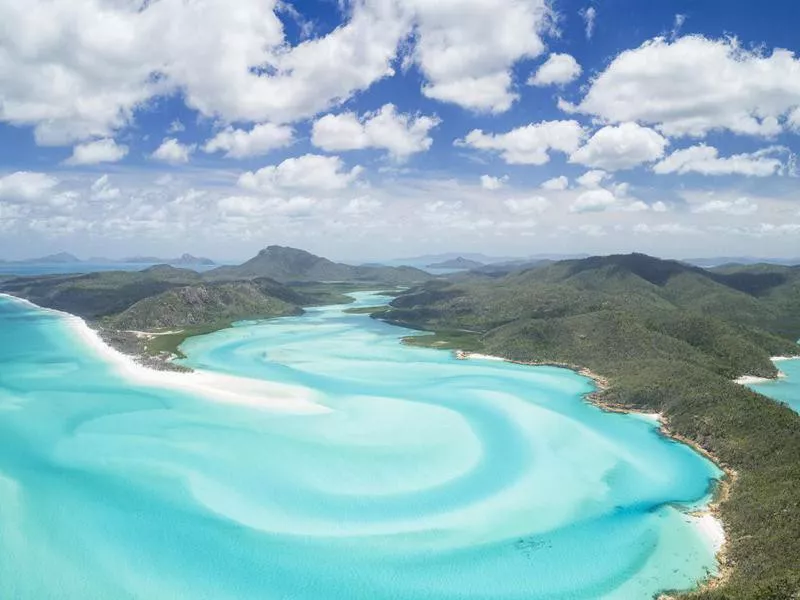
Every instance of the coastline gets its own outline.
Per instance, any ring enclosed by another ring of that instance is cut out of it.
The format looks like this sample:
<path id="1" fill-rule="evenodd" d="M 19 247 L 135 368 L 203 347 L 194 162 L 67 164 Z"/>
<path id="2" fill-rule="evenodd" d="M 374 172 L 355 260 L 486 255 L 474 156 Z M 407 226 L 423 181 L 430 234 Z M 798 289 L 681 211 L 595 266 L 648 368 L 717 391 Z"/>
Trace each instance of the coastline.
<path id="1" fill-rule="evenodd" d="M 741 376 L 733 380 L 736 383 L 742 385 L 749 385 L 773 382 L 788 377 L 782 371 L 778 370 L 775 377 L 763 377 L 747 375 Z M 800 356 L 774 356 L 769 359 L 774 363 L 795 360 L 800 360 Z"/>
<path id="2" fill-rule="evenodd" d="M 717 480 L 711 501 L 701 510 L 690 511 L 686 513 L 710 546 L 714 549 L 718 567 L 717 571 L 698 583 L 696 591 L 715 588 L 723 584 L 730 577 L 732 569 L 728 563 L 726 550 L 727 538 L 720 508 L 729 497 L 738 476 L 736 472 L 698 443 L 685 437 L 671 429 L 667 417 L 661 413 L 652 413 L 605 401 L 601 397 L 602 392 L 609 389 L 611 385 L 608 379 L 583 366 L 552 361 L 519 361 L 496 356 L 458 350 L 454 352 L 456 359 L 463 360 L 474 359 L 500 361 L 529 366 L 550 366 L 569 369 L 592 380 L 598 389 L 584 396 L 588 402 L 607 412 L 642 415 L 657 421 L 659 433 L 666 438 L 686 445 L 713 462 L 725 475 Z M 665 593 L 658 597 L 663 600 L 668 600 L 674 597 Z M 794 358 L 789 356 L 783 360 Z"/>
<path id="3" fill-rule="evenodd" d="M 178 368 L 172 369 L 157 369 L 141 362 L 137 357 L 126 354 L 108 344 L 101 334 L 80 317 L 65 312 L 39 306 L 23 298 L 0 293 L 0 298 L 5 298 L 28 307 L 58 315 L 64 319 L 73 335 L 79 339 L 105 362 L 112 366 L 117 373 L 137 385 L 170 389 L 201 397 L 218 403 L 231 404 L 272 411 L 296 414 L 317 414 L 330 412 L 329 408 L 315 402 L 313 397 L 304 389 L 288 385 L 207 371 Z"/>

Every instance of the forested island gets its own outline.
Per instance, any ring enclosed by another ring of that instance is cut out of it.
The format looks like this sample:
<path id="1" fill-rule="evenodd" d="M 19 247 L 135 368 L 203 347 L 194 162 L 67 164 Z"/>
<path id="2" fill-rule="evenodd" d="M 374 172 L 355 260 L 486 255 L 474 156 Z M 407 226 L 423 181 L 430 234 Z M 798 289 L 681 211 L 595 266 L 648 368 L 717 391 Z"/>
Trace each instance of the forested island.
<path id="1" fill-rule="evenodd" d="M 163 265 L 136 272 L 111 272 L 80 275 L 10 278 L 0 281 L 0 291 L 85 318 L 119 348 L 159 357 L 163 366 L 185 338 L 225 327 L 238 320 L 299 314 L 308 306 L 348 302 L 345 292 L 360 289 L 386 290 L 396 296 L 388 308 L 358 310 L 395 324 L 432 333 L 407 339 L 409 343 L 444 349 L 479 352 L 529 364 L 551 364 L 587 369 L 608 383 L 591 398 L 606 409 L 661 412 L 671 434 L 710 454 L 728 474 L 725 497 L 717 498 L 728 541 L 724 552 L 722 576 L 714 585 L 686 595 L 699 600 L 792 598 L 800 584 L 800 415 L 732 381 L 743 375 L 774 377 L 778 374 L 770 356 L 799 354 L 796 342 L 800 336 L 800 267 L 773 265 L 730 265 L 707 269 L 637 254 L 549 262 L 505 270 L 478 270 L 439 278 L 410 267 L 352 266 L 333 262 L 297 249 L 271 246 L 243 265 L 222 267 L 203 273 Z"/>

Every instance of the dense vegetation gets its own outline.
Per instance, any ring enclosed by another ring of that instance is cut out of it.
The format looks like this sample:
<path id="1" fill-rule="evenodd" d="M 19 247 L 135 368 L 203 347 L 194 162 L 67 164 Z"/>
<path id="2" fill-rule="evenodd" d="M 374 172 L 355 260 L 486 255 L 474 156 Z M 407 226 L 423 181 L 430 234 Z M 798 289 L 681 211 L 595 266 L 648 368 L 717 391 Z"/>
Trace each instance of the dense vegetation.
<path id="1" fill-rule="evenodd" d="M 767 266 L 729 267 L 710 271 L 640 255 L 626 255 L 553 263 L 502 276 L 475 273 L 446 282 L 433 281 L 397 297 L 379 318 L 436 333 L 412 339 L 415 344 L 473 349 L 525 362 L 550 362 L 584 366 L 609 379 L 610 387 L 599 395 L 599 402 L 665 413 L 672 431 L 702 446 L 739 475 L 729 500 L 720 509 L 729 540 L 726 561 L 732 572 L 722 586 L 688 595 L 703 600 L 800 598 L 800 414 L 730 381 L 741 374 L 775 376 L 771 355 L 799 353 L 795 342 L 800 336 L 800 268 Z"/>

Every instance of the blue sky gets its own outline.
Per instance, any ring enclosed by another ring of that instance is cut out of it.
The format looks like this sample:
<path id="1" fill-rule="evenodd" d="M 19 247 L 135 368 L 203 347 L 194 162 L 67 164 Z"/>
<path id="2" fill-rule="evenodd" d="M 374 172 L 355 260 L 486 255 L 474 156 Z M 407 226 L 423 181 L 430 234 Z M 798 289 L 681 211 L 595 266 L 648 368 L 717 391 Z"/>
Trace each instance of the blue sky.
<path id="1" fill-rule="evenodd" d="M 752 3 L 710 0 L 673 2 L 530 0 L 190 0 L 64 0 L 60 2 L 0 0 L 0 125 L 0 257 L 17 258 L 67 249 L 82 256 L 195 253 L 226 259 L 244 258 L 270 243 L 294 245 L 336 258 L 368 260 L 452 250 L 522 256 L 537 253 L 643 251 L 665 256 L 731 255 L 800 256 L 800 212 L 796 159 L 800 129 L 800 61 L 794 24 L 800 22 L 800 5 L 793 2 Z"/>

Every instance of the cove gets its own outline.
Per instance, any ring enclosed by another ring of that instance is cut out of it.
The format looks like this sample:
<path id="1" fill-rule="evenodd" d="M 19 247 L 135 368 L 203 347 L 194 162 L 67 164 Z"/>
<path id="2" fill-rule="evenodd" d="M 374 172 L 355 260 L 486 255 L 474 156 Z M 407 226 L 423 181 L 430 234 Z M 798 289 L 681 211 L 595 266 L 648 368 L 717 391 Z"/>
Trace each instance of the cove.
<path id="1" fill-rule="evenodd" d="M 144 384 L 123 374 L 99 350 L 80 341 L 69 318 L 0 297 L 0 597 L 20 599 L 148 598 L 378 600 L 652 598 L 658 591 L 688 589 L 716 570 L 715 549 L 687 510 L 704 506 L 719 469 L 688 447 L 660 436 L 651 418 L 604 412 L 583 400 L 593 382 L 568 370 L 484 360 L 458 361 L 447 352 L 403 346 L 399 339 L 413 332 L 343 310 L 386 302 L 386 298 L 361 292 L 353 305 L 312 309 L 302 316 L 246 323 L 184 343 L 185 364 L 199 370 L 280 383 L 320 407 L 319 411 L 295 413 L 263 406 L 226 405 L 198 393 Z"/>
<path id="2" fill-rule="evenodd" d="M 775 364 L 784 376 L 773 380 L 766 380 L 762 382 L 750 384 L 749 387 L 755 391 L 773 399 L 785 403 L 795 411 L 800 413 L 800 358 L 794 358 L 792 359 L 776 361 Z"/>

